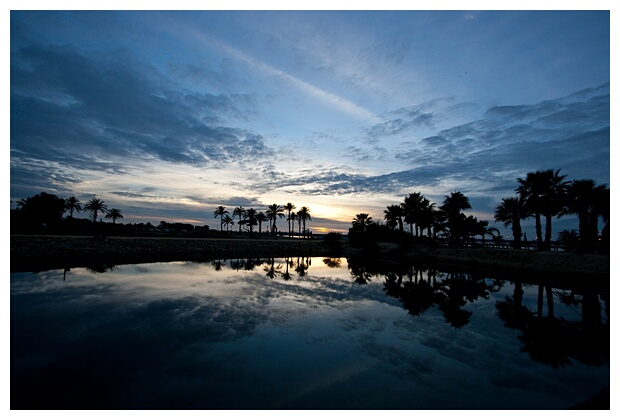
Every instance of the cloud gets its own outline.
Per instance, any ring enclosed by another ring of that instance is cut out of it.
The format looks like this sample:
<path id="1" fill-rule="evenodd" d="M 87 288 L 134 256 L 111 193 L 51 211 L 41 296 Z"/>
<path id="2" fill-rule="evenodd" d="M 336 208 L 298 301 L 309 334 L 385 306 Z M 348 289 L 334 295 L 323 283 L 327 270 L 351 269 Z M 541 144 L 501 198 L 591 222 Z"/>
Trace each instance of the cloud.
<path id="1" fill-rule="evenodd" d="M 247 110 L 255 107 L 255 99 L 247 95 L 220 95 L 174 90 L 172 84 L 155 69 L 137 61 L 130 53 L 122 52 L 103 58 L 89 56 L 69 47 L 48 47 L 32 46 L 13 51 L 11 57 L 11 147 L 16 152 L 24 152 L 35 158 L 53 161 L 77 168 L 98 168 L 96 156 L 108 156 L 109 162 L 98 169 L 121 170 L 127 157 L 160 159 L 165 161 L 200 166 L 214 165 L 268 156 L 270 151 L 262 137 L 245 129 L 227 125 L 228 122 L 247 118 Z"/>

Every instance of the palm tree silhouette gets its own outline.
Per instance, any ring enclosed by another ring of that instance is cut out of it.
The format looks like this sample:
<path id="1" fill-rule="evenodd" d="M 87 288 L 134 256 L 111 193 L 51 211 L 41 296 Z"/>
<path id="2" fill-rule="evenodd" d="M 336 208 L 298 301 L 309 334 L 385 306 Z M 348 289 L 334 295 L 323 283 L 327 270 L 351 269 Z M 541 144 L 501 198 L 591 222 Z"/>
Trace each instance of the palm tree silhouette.
<path id="1" fill-rule="evenodd" d="M 262 223 L 270 219 L 262 212 L 260 212 L 256 215 L 256 219 L 258 223 L 259 227 L 259 237 L 262 233 Z"/>
<path id="2" fill-rule="evenodd" d="M 277 204 L 273 204 L 269 206 L 266 212 L 266 213 L 270 220 L 272 220 L 272 232 L 275 237 L 276 234 L 276 223 L 277 217 L 281 217 L 280 218 L 284 217 L 284 208 L 281 206 Z"/>
<path id="3" fill-rule="evenodd" d="M 495 222 L 503 222 L 505 227 L 512 226 L 513 238 L 513 249 L 521 249 L 521 241 L 522 231 L 520 221 L 530 216 L 530 213 L 526 210 L 525 201 L 523 197 L 511 197 L 509 198 L 502 198 L 502 203 L 496 207 L 495 214 Z"/>
<path id="4" fill-rule="evenodd" d="M 525 200 L 528 211 L 534 215 L 535 219 L 537 246 L 538 250 L 544 250 L 541 219 L 544 208 L 544 197 L 549 184 L 547 177 L 544 172 L 537 171 L 527 173 L 526 178 L 518 178 L 519 187 L 515 191 Z"/>
<path id="5" fill-rule="evenodd" d="M 249 226 L 250 236 L 253 232 L 253 228 L 257 223 L 257 218 L 256 220 L 257 212 L 255 209 L 251 208 L 245 212 L 245 216 L 247 217 L 247 223 Z"/>
<path id="6" fill-rule="evenodd" d="M 389 228 L 394 229 L 399 225 L 399 221 L 401 222 L 400 224 L 402 227 L 402 220 L 400 216 L 402 213 L 402 208 L 398 205 L 389 205 L 384 211 L 384 219 L 386 222 L 386 224 Z"/>
<path id="7" fill-rule="evenodd" d="M 362 233 L 366 231 L 367 226 L 368 226 L 374 223 L 368 213 L 360 213 L 356 214 L 354 220 L 353 218 L 352 225 L 355 227 L 359 227 Z"/>
<path id="8" fill-rule="evenodd" d="M 79 212 L 82 210 L 81 203 L 76 197 L 72 196 L 70 198 L 66 199 L 65 200 L 65 207 L 70 213 L 70 218 L 73 219 L 73 212 L 75 211 Z"/>
<path id="9" fill-rule="evenodd" d="M 84 205 L 83 209 L 88 212 L 93 213 L 93 223 L 96 223 L 97 213 L 100 211 L 104 213 L 108 212 L 107 211 L 107 205 L 102 200 L 95 198 L 91 198 L 86 205 Z"/>
<path id="10" fill-rule="evenodd" d="M 422 202 L 424 198 L 422 194 L 418 192 L 410 193 L 404 200 L 402 205 L 404 212 L 404 218 L 406 223 L 410 226 L 410 230 L 413 236 L 414 233 L 413 225 L 416 224 L 415 235 L 419 237 L 419 229 L 418 225 L 419 217 L 422 206 Z"/>
<path id="11" fill-rule="evenodd" d="M 288 211 L 288 219 L 287 217 L 289 232 L 289 238 L 291 235 L 291 211 L 295 209 L 296 208 L 295 205 L 289 202 L 284 206 L 284 209 Z"/>
<path id="12" fill-rule="evenodd" d="M 559 175 L 560 169 L 554 172 L 552 169 L 544 171 L 542 176 L 544 180 L 543 213 L 546 219 L 544 244 L 546 250 L 550 250 L 551 237 L 552 233 L 552 218 L 561 212 L 564 204 L 568 182 L 563 181 L 566 175 Z"/>
<path id="13" fill-rule="evenodd" d="M 594 181 L 590 179 L 582 179 L 578 180 L 573 180 L 567 187 L 567 199 L 563 210 L 559 215 L 572 214 L 577 215 L 578 219 L 580 243 L 583 252 L 593 252 L 595 248 L 598 231 L 598 216 L 601 215 L 607 220 L 609 219 L 609 205 L 604 205 L 608 200 L 609 190 L 605 184 L 596 185 Z"/>
<path id="14" fill-rule="evenodd" d="M 224 206 L 218 206 L 216 210 L 213 212 L 215 218 L 220 217 L 220 229 L 222 232 L 223 222 L 224 224 L 223 219 L 224 215 L 228 215 L 229 213 L 225 208 Z"/>
<path id="15" fill-rule="evenodd" d="M 431 229 L 435 226 L 437 209 L 435 209 L 436 203 L 431 203 L 428 199 L 424 198 L 422 199 L 418 220 L 418 223 L 421 229 L 422 233 L 425 228 L 427 229 L 427 235 L 430 239 L 431 235 Z"/>
<path id="16" fill-rule="evenodd" d="M 446 213 L 450 232 L 450 236 L 453 241 L 458 241 L 463 235 L 462 231 L 464 216 L 461 212 L 461 210 L 470 209 L 471 206 L 467 197 L 460 192 L 453 192 L 451 195 L 446 197 L 440 209 Z"/>
<path id="17" fill-rule="evenodd" d="M 227 232 L 229 232 L 228 226 L 229 227 L 230 225 L 234 225 L 234 219 L 228 214 L 226 214 L 223 219 L 222 223 L 227 226 Z"/>
<path id="18" fill-rule="evenodd" d="M 298 214 L 303 224 L 304 237 L 306 233 L 306 220 L 312 220 L 310 213 L 310 209 L 308 207 L 304 206 L 299 210 Z"/>
<path id="19" fill-rule="evenodd" d="M 239 217 L 239 222 L 241 222 L 242 219 L 245 215 L 245 210 L 243 207 L 239 206 L 233 210 L 233 219 L 234 221 L 234 217 L 237 216 Z M 243 223 L 239 223 L 239 232 L 241 232 L 241 228 L 242 224 Z"/>
<path id="20" fill-rule="evenodd" d="M 299 217 L 297 213 L 294 212 L 289 215 L 288 219 L 287 219 L 292 226 L 291 232 L 291 236 L 294 230 L 295 226 L 295 221 L 299 220 Z"/>
<path id="21" fill-rule="evenodd" d="M 112 219 L 114 225 L 117 219 L 122 219 L 123 217 L 120 210 L 115 208 L 114 208 L 110 210 L 109 210 L 106 215 L 105 218 L 110 219 Z"/>

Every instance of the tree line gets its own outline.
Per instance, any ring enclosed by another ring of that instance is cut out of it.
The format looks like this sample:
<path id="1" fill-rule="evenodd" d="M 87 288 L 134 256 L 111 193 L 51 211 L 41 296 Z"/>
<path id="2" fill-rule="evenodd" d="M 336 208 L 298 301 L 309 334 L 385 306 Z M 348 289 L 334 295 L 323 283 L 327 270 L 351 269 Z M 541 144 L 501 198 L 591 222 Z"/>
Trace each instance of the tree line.
<path id="1" fill-rule="evenodd" d="M 228 226 L 234 226 L 236 216 L 239 232 L 244 230 L 252 234 L 256 225 L 259 230 L 259 235 L 262 234 L 262 224 L 268 221 L 271 234 L 275 236 L 278 231 L 276 220 L 286 217 L 288 224 L 288 232 L 289 236 L 293 236 L 295 229 L 295 222 L 299 223 L 297 235 L 305 237 L 311 235 L 306 229 L 306 221 L 312 221 L 309 207 L 303 206 L 295 213 L 296 206 L 289 202 L 284 205 L 273 204 L 268 206 L 265 211 L 259 211 L 253 208 L 245 209 L 241 206 L 234 208 L 231 215 L 225 206 L 218 206 L 212 215 L 216 218 L 220 217 L 220 232 L 225 225 L 228 233 Z"/>
<path id="2" fill-rule="evenodd" d="M 549 169 L 544 171 L 528 172 L 525 178 L 517 178 L 516 196 L 503 198 L 495 210 L 495 221 L 511 227 L 513 235 L 512 247 L 521 250 L 523 237 L 520 220 L 535 218 L 537 250 L 551 250 L 552 219 L 575 214 L 579 220 L 578 233 L 574 230 L 564 230 L 558 234 L 558 240 L 581 252 L 591 253 L 600 248 L 601 252 L 609 253 L 610 190 L 607 186 L 588 179 L 565 181 L 566 175 L 560 175 L 560 170 Z M 450 193 L 439 206 L 426 198 L 419 192 L 411 193 L 399 204 L 388 205 L 384 212 L 385 227 L 404 234 L 404 224 L 408 225 L 411 236 L 418 238 L 426 233 L 426 238 L 447 237 L 450 243 L 460 245 L 466 238 L 480 236 L 484 242 L 487 234 L 496 239 L 500 238 L 499 230 L 490 226 L 488 221 L 478 219 L 472 215 L 466 216 L 462 211 L 472 208 L 468 197 L 459 191 Z M 366 234 L 369 229 L 377 230 L 379 222 L 375 222 L 368 213 L 358 213 L 353 220 L 349 235 L 354 237 Z M 599 216 L 606 223 L 602 231 L 602 247 L 597 247 L 599 236 L 598 226 Z M 545 231 L 543 236 L 542 227 L 543 218 L 545 222 Z"/>

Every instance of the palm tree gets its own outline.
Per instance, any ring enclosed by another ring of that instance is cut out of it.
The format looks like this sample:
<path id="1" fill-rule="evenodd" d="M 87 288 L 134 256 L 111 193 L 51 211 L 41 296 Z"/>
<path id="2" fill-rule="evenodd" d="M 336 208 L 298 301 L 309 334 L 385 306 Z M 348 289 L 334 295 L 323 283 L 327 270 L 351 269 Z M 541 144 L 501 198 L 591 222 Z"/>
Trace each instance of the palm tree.
<path id="1" fill-rule="evenodd" d="M 393 206 L 388 206 L 388 208 L 384 210 L 384 219 L 386 222 L 387 227 L 393 230 L 398 226 L 398 223 L 396 218 L 394 214 L 390 211 L 390 207 L 395 207 Z"/>
<path id="2" fill-rule="evenodd" d="M 292 224 L 291 236 L 292 235 L 292 231 L 294 231 L 294 229 L 295 221 L 299 220 L 299 214 L 294 212 L 290 214 L 287 220 L 288 221 L 290 226 Z M 301 221 L 300 222 L 301 224 Z"/>
<path id="3" fill-rule="evenodd" d="M 440 209 L 446 213 L 448 224 L 450 231 L 450 236 L 453 241 L 458 241 L 463 235 L 462 228 L 465 217 L 461 212 L 461 210 L 470 209 L 471 207 L 469 200 L 465 195 L 460 192 L 453 192 L 451 195 L 446 197 Z"/>
<path id="4" fill-rule="evenodd" d="M 368 226 L 374 223 L 368 213 L 360 213 L 355 215 L 355 217 L 352 222 L 352 226 L 354 227 L 358 227 L 361 231 L 362 233 L 365 232 L 367 226 Z"/>
<path id="5" fill-rule="evenodd" d="M 239 222 L 241 222 L 242 219 L 245 215 L 245 210 L 243 207 L 239 206 L 233 210 L 233 219 L 234 221 L 234 217 L 237 216 L 239 217 Z M 242 223 L 240 223 L 239 224 L 239 232 L 241 232 L 241 227 Z"/>
<path id="6" fill-rule="evenodd" d="M 70 198 L 66 199 L 65 200 L 65 208 L 70 211 L 70 218 L 73 219 L 73 212 L 75 211 L 79 212 L 82 210 L 81 203 L 76 197 L 72 196 Z"/>
<path id="7" fill-rule="evenodd" d="M 270 219 L 262 212 L 260 212 L 256 215 L 256 219 L 258 223 L 259 227 L 259 236 L 261 235 L 262 231 L 262 223 Z"/>
<path id="8" fill-rule="evenodd" d="M 546 219 L 544 244 L 546 250 L 550 250 L 552 230 L 552 218 L 557 215 L 562 211 L 565 199 L 568 182 L 563 181 L 566 175 L 559 175 L 560 169 L 554 172 L 552 169 L 544 171 L 542 176 L 544 181 L 544 185 L 543 208 L 542 212 Z"/>
<path id="9" fill-rule="evenodd" d="M 247 217 L 247 223 L 249 226 L 250 236 L 253 232 L 253 226 L 257 225 L 256 215 L 257 217 L 257 212 L 255 209 L 251 208 L 245 212 L 245 216 Z"/>
<path id="10" fill-rule="evenodd" d="M 577 215 L 579 226 L 579 234 L 582 251 L 587 252 L 593 252 L 595 248 L 598 231 L 598 216 L 602 215 L 608 222 L 609 218 L 609 204 L 605 204 L 609 198 L 604 197 L 609 194 L 609 190 L 604 184 L 600 185 L 596 185 L 594 181 L 590 179 L 573 180 L 567 187 L 567 197 L 564 208 L 560 215 L 571 214 Z"/>
<path id="11" fill-rule="evenodd" d="M 576 248 L 579 241 L 579 236 L 574 229 L 570 230 L 565 229 L 558 233 L 557 240 L 561 243 L 566 251 L 572 251 Z"/>
<path id="12" fill-rule="evenodd" d="M 284 206 L 284 209 L 288 211 L 288 218 L 287 218 L 289 230 L 289 236 L 291 236 L 291 211 L 295 209 L 296 207 L 295 205 L 289 202 Z"/>
<path id="13" fill-rule="evenodd" d="M 234 225 L 234 219 L 227 213 L 224 217 L 222 221 L 223 224 L 227 226 L 227 232 L 229 231 L 228 227 L 230 226 L 228 225 Z"/>
<path id="14" fill-rule="evenodd" d="M 298 222 L 298 234 L 301 238 L 301 226 L 302 222 L 301 213 L 299 210 L 296 214 L 297 215 L 296 218 Z"/>
<path id="15" fill-rule="evenodd" d="M 224 216 L 229 214 L 229 213 L 225 208 L 224 206 L 218 206 L 214 212 L 213 214 L 215 218 L 220 217 L 220 230 L 222 231 L 223 222 L 223 218 Z"/>
<path id="16" fill-rule="evenodd" d="M 544 198 L 546 186 L 548 185 L 545 174 L 540 171 L 526 173 L 526 178 L 518 178 L 517 181 L 519 184 L 515 191 L 525 200 L 527 209 L 530 213 L 534 215 L 535 219 L 537 246 L 538 251 L 543 249 L 543 242 L 541 218 L 544 206 Z"/>
<path id="17" fill-rule="evenodd" d="M 513 249 L 521 249 L 521 241 L 522 231 L 520 221 L 530 216 L 530 214 L 527 210 L 525 201 L 523 197 L 512 197 L 508 198 L 502 198 L 501 204 L 496 207 L 495 214 L 495 222 L 503 222 L 505 227 L 512 226 L 513 238 Z"/>
<path id="18" fill-rule="evenodd" d="M 418 223 L 420 227 L 422 234 L 425 227 L 427 230 L 427 235 L 430 239 L 431 235 L 431 228 L 434 227 L 436 220 L 436 214 L 437 212 L 435 208 L 436 203 L 431 203 L 428 199 L 424 198 L 422 199 L 418 220 Z"/>
<path id="19" fill-rule="evenodd" d="M 273 204 L 269 206 L 266 212 L 266 213 L 270 220 L 272 220 L 272 232 L 275 237 L 276 234 L 276 223 L 277 217 L 281 217 L 280 218 L 284 217 L 284 208 L 281 206 L 277 204 Z"/>
<path id="20" fill-rule="evenodd" d="M 413 228 L 414 223 L 416 227 L 415 233 L 419 237 L 418 221 L 421 208 L 424 197 L 420 192 L 416 192 L 414 193 L 410 193 L 404 200 L 402 205 L 404 212 L 404 216 L 405 222 L 409 224 L 412 235 L 414 234 Z"/>
<path id="21" fill-rule="evenodd" d="M 84 210 L 88 212 L 93 213 L 93 223 L 96 223 L 97 213 L 100 211 L 104 213 L 107 213 L 107 205 L 101 200 L 94 197 L 90 200 L 88 202 L 83 208 Z"/>
<path id="22" fill-rule="evenodd" d="M 312 220 L 310 213 L 310 209 L 308 207 L 304 206 L 299 210 L 298 214 L 300 218 L 303 223 L 303 227 L 304 235 L 305 237 L 306 227 L 306 221 L 308 220 Z"/>
<path id="23" fill-rule="evenodd" d="M 113 224 L 115 224 L 116 219 L 122 219 L 123 217 L 120 210 L 115 208 L 113 208 L 108 211 L 105 217 L 105 218 L 114 220 L 113 221 Z"/>

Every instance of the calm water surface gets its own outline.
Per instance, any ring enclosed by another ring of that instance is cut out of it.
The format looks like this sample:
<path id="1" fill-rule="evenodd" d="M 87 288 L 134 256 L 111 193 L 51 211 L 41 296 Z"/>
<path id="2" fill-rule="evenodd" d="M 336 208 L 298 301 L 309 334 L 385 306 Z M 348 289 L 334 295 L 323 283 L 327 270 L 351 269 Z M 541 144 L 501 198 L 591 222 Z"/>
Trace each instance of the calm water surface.
<path id="1" fill-rule="evenodd" d="M 11 408 L 123 408 L 271 409 L 290 408 L 327 409 L 525 409 L 568 408 L 609 387 L 609 294 L 589 293 L 539 286 L 535 278 L 512 281 L 475 277 L 463 272 L 437 272 L 426 267 L 402 266 L 368 270 L 365 262 L 344 259 L 292 258 L 280 259 L 163 263 L 118 266 L 106 269 L 73 268 L 69 270 L 11 274 Z"/>

